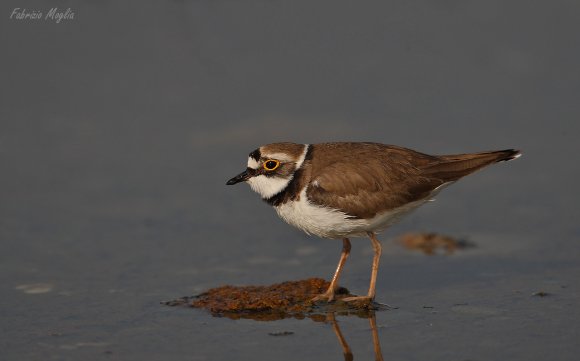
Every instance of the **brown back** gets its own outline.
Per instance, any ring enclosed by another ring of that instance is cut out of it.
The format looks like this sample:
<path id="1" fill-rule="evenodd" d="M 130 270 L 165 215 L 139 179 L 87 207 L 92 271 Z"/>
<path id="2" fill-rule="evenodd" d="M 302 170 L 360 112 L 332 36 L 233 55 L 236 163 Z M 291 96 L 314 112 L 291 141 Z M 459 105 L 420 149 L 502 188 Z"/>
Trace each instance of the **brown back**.
<path id="1" fill-rule="evenodd" d="M 306 193 L 312 203 L 338 209 L 355 218 L 370 218 L 381 212 L 399 207 L 411 202 L 428 198 L 434 189 L 446 183 L 455 181 L 464 176 L 495 162 L 512 159 L 520 153 L 514 150 L 442 156 L 432 156 L 401 147 L 372 143 L 324 143 L 312 145 L 312 156 L 307 162 L 312 166 L 300 176 L 312 181 Z"/>

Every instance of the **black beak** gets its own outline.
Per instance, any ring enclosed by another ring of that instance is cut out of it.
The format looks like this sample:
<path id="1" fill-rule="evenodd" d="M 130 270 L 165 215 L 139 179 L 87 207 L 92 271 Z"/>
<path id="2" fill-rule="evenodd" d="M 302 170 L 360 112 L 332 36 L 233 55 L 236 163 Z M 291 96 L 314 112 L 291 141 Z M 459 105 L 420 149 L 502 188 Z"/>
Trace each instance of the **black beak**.
<path id="1" fill-rule="evenodd" d="M 227 181 L 226 185 L 232 185 L 236 184 L 240 182 L 247 181 L 251 176 L 251 174 L 247 170 L 243 172 L 234 177 Z"/>

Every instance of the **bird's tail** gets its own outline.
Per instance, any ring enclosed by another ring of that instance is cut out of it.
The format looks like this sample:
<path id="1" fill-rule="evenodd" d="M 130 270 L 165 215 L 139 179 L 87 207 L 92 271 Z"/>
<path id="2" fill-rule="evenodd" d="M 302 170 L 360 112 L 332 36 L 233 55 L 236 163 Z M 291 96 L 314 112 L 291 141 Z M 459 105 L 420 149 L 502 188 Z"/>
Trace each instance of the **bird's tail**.
<path id="1" fill-rule="evenodd" d="M 512 160 L 518 158 L 521 154 L 519 150 L 511 149 L 495 151 L 476 153 L 438 156 L 436 161 L 429 164 L 422 169 L 424 176 L 431 178 L 439 179 L 445 182 L 455 181 L 465 176 L 494 163 Z"/>

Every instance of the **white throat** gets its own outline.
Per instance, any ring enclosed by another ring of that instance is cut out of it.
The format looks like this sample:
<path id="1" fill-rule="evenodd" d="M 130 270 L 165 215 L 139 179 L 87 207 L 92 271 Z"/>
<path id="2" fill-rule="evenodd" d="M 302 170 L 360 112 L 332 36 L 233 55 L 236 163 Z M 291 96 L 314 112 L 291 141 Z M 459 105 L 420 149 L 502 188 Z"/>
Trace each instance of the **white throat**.
<path id="1" fill-rule="evenodd" d="M 259 194 L 264 199 L 268 199 L 283 191 L 293 179 L 293 175 L 291 175 L 287 178 L 275 177 L 277 176 L 267 177 L 264 175 L 260 175 L 248 179 L 247 182 L 250 186 L 252 190 Z M 304 150 L 296 162 L 296 167 L 295 172 L 300 169 L 304 161 L 309 148 L 309 144 L 304 144 Z M 259 165 L 253 158 L 249 157 L 248 162 L 248 167 L 250 168 L 257 169 Z M 279 158 L 271 157 L 277 159 Z"/>
<path id="2" fill-rule="evenodd" d="M 289 184 L 293 177 L 291 176 L 288 178 L 271 177 L 267 177 L 264 175 L 261 175 L 250 178 L 247 182 L 253 191 L 257 192 L 264 199 L 270 198 L 284 190 Z"/>

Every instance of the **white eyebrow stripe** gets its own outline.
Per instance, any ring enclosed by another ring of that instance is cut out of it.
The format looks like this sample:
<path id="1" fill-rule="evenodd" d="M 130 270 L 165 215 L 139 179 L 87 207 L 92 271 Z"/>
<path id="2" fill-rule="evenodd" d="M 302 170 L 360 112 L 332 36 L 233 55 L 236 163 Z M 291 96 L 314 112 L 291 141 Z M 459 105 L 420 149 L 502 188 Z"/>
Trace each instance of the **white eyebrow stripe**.
<path id="1" fill-rule="evenodd" d="M 300 157 L 296 163 L 296 170 L 300 169 L 305 159 L 307 154 L 310 147 L 310 145 L 309 144 L 305 144 L 304 147 L 304 149 Z"/>
<path id="2" fill-rule="evenodd" d="M 262 158 L 265 159 L 273 159 L 278 160 L 284 163 L 289 162 L 293 161 L 292 160 L 287 154 L 281 153 L 273 153 L 269 154 L 262 154 Z"/>

